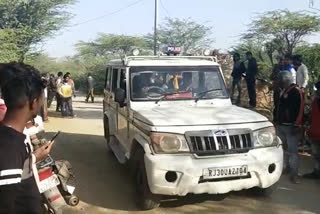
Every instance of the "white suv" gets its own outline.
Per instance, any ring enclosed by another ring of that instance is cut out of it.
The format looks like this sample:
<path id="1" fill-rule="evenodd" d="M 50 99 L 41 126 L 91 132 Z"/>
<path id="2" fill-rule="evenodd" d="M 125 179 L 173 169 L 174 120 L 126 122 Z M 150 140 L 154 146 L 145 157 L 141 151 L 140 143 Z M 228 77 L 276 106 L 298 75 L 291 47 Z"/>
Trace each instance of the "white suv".
<path id="1" fill-rule="evenodd" d="M 109 63 L 106 74 L 104 106 L 104 122 L 105 136 L 110 147 L 121 163 L 129 163 L 136 182 L 138 205 L 143 209 L 151 209 L 158 206 L 162 195 L 173 195 L 184 196 L 190 193 L 199 194 L 203 193 L 220 194 L 247 189 L 252 189 L 261 194 L 268 195 L 275 189 L 282 172 L 283 164 L 283 152 L 280 139 L 276 136 L 273 124 L 267 118 L 255 112 L 232 105 L 221 70 L 216 58 L 210 57 L 171 57 L 167 56 L 145 57 L 129 57 L 119 60 L 114 60 Z"/>

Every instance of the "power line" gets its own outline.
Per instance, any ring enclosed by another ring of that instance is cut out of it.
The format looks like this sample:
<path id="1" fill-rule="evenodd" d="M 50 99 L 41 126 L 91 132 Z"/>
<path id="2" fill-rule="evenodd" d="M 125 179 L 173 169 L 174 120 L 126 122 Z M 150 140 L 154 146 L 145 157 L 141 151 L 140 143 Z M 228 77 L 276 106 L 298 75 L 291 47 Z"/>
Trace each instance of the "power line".
<path id="1" fill-rule="evenodd" d="M 170 16 L 170 14 L 166 7 L 164 5 L 162 0 L 160 0 L 160 2 L 161 6 L 167 15 L 169 18 Z"/>
<path id="2" fill-rule="evenodd" d="M 80 25 L 87 24 L 87 23 L 102 19 L 112 15 L 114 15 L 125 10 L 138 4 L 143 1 L 145 0 L 138 0 L 121 8 L 112 12 L 109 12 L 100 16 L 94 18 L 81 22 L 74 24 L 68 27 L 75 27 Z"/>

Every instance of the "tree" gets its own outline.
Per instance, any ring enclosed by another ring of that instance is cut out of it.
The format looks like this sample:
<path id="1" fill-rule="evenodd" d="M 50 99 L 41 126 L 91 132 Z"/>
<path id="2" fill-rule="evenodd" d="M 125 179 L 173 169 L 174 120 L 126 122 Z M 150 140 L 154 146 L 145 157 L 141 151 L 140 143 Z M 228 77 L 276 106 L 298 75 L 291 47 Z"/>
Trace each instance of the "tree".
<path id="1" fill-rule="evenodd" d="M 17 61 L 19 60 L 19 49 L 17 45 L 16 36 L 15 32 L 12 30 L 0 30 L 0 62 L 4 62 Z"/>
<path id="2" fill-rule="evenodd" d="M 122 35 L 108 34 L 99 34 L 97 39 L 92 42 L 85 42 L 81 41 L 77 44 L 78 56 L 89 56 L 112 57 L 116 55 L 120 56 L 124 55 L 128 55 L 134 48 L 138 48 L 145 51 L 147 48 L 147 42 L 144 38 L 140 37 Z"/>
<path id="3" fill-rule="evenodd" d="M 87 42 L 81 41 L 76 45 L 77 49 L 77 53 L 73 60 L 87 73 L 91 72 L 96 81 L 96 90 L 101 92 L 103 91 L 105 75 L 106 63 L 111 59 L 115 58 L 119 58 L 125 55 L 129 55 L 133 49 L 137 48 L 145 54 L 151 54 L 150 50 L 147 46 L 147 42 L 145 38 L 134 36 L 119 35 L 111 34 L 99 34 L 95 40 L 91 42 Z"/>
<path id="4" fill-rule="evenodd" d="M 211 43 L 213 42 L 212 35 L 212 28 L 195 22 L 189 19 L 167 18 L 165 22 L 159 26 L 158 33 L 158 44 L 160 47 L 164 45 L 174 45 L 182 47 L 184 53 L 188 53 L 203 48 L 211 47 Z M 149 34 L 145 37 L 148 39 L 150 48 L 153 47 L 153 34 Z"/>
<path id="5" fill-rule="evenodd" d="M 0 0 L 0 29 L 14 31 L 16 41 L 16 45 L 18 49 L 19 60 L 24 61 L 26 54 L 35 48 L 37 44 L 41 43 L 45 39 L 53 35 L 64 26 L 70 18 L 70 14 L 66 11 L 67 7 L 74 3 L 76 0 Z"/>
<path id="6" fill-rule="evenodd" d="M 320 44 L 317 44 L 311 45 L 306 44 L 296 48 L 295 53 L 303 56 L 303 60 L 306 65 L 308 68 L 311 79 L 311 81 L 315 82 L 320 80 Z"/>
<path id="7" fill-rule="evenodd" d="M 258 39 L 264 43 L 276 42 L 275 46 L 280 55 L 292 55 L 295 47 L 301 42 L 304 37 L 314 32 L 318 32 L 320 29 L 320 18 L 317 16 L 305 13 L 306 12 L 291 12 L 287 10 L 279 10 L 267 12 L 255 18 L 249 26 L 248 32 L 241 36 L 244 39 Z"/>

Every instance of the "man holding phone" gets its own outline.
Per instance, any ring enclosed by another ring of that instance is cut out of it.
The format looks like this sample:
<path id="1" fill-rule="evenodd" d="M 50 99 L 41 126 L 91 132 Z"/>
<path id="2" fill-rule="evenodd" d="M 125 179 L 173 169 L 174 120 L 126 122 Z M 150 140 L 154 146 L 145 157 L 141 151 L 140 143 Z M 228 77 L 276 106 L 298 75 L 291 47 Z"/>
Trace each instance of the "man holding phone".
<path id="1" fill-rule="evenodd" d="M 5 213 L 40 214 L 40 195 L 32 170 L 32 164 L 45 159 L 51 151 L 52 146 L 52 142 L 40 148 L 33 152 L 29 144 L 25 144 L 26 137 L 23 133 L 26 123 L 37 115 L 43 103 L 43 91 L 44 87 L 39 72 L 29 65 L 13 63 L 15 64 L 2 64 L 0 67 L 0 72 L 6 72 L 11 71 L 18 74 L 13 77 L 1 87 L 2 96 L 6 104 L 7 110 L 4 120 L 0 124 L 0 210 L 0 214 Z"/>

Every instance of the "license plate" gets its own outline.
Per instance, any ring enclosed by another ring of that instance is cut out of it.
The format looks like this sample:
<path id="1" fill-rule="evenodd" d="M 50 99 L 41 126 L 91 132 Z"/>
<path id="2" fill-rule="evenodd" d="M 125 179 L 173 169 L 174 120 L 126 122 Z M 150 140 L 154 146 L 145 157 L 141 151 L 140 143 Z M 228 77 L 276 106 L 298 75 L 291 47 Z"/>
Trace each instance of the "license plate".
<path id="1" fill-rule="evenodd" d="M 54 187 L 55 187 L 60 184 L 60 182 L 57 176 L 58 175 L 53 175 L 49 177 L 41 181 L 40 181 L 39 185 L 39 189 L 40 193 L 46 192 L 48 190 Z"/>
<path id="2" fill-rule="evenodd" d="M 213 168 L 204 169 L 203 172 L 203 178 L 206 179 L 224 178 L 231 177 L 243 177 L 248 175 L 248 166 L 244 165 L 246 166 L 225 167 Z"/>

